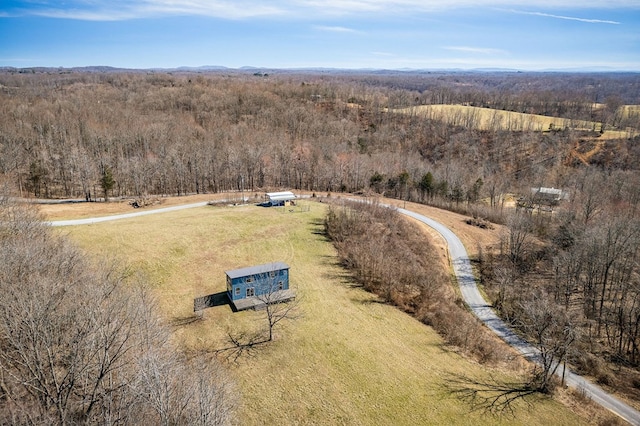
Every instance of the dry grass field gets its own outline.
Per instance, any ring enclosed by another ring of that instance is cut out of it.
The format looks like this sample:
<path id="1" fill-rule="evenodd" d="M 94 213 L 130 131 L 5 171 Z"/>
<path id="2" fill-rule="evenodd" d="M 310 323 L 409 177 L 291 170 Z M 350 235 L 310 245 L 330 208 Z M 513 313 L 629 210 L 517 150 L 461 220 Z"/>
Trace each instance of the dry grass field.
<path id="1" fill-rule="evenodd" d="M 193 321 L 193 298 L 225 290 L 224 270 L 273 261 L 285 261 L 291 266 L 291 283 L 298 293 L 298 318 L 277 329 L 275 341 L 259 348 L 227 365 L 237 382 L 240 395 L 237 423 L 245 425 L 287 424 L 365 425 L 470 424 L 573 425 L 587 423 L 556 402 L 547 399 L 519 407 L 514 417 L 496 417 L 469 411 L 470 407 L 447 394 L 443 385 L 451 374 L 465 374 L 473 378 L 503 377 L 505 373 L 490 370 L 463 357 L 443 344 L 442 339 L 430 328 L 354 286 L 347 273 L 339 266 L 333 246 L 322 234 L 323 204 L 312 202 L 310 211 L 291 213 L 287 211 L 253 206 L 217 207 L 209 206 L 98 224 L 56 229 L 60 233 L 68 236 L 98 260 L 114 258 L 134 272 L 139 272 L 148 278 L 158 302 L 157 308 L 172 326 L 174 339 L 188 349 L 212 351 L 226 346 L 226 332 L 254 331 L 264 325 L 264 313 L 249 311 L 234 313 L 227 304 L 206 309 L 201 320 Z M 48 219 L 87 216 L 86 205 L 70 206 L 41 208 Z M 108 213 L 131 212 L 126 205 Z M 180 200 L 186 203 L 202 200 L 190 198 Z M 457 219 L 450 219 L 461 227 Z"/>
<path id="2" fill-rule="evenodd" d="M 574 120 L 508 111 L 462 105 L 423 105 L 419 106 L 393 110 L 393 112 L 407 114 L 417 115 L 439 120 L 444 120 L 450 124 L 483 130 L 539 131 L 548 131 L 552 129 L 562 129 L 569 128 L 578 130 L 599 132 L 601 127 L 600 123 L 578 120 Z M 616 139 L 629 137 L 630 133 L 626 131 L 614 130 L 606 130 L 598 139 Z M 637 130 L 632 133 L 637 135 Z"/>

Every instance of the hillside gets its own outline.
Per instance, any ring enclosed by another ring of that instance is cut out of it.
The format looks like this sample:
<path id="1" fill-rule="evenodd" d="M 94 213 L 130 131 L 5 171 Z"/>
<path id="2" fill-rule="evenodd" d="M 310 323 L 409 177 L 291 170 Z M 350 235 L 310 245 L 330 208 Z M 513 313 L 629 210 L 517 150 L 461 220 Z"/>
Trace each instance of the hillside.
<path id="1" fill-rule="evenodd" d="M 602 122 L 596 122 L 547 116 L 463 105 L 423 105 L 419 106 L 392 110 L 390 112 L 420 116 L 434 120 L 442 121 L 451 125 L 461 127 L 487 131 L 531 131 L 538 132 L 561 131 L 567 129 L 591 133 L 593 138 L 597 138 L 601 140 L 614 140 L 634 137 L 639 133 L 639 129 L 629 128 L 625 130 L 619 130 L 611 128 L 602 129 Z M 628 106 L 621 106 L 615 113 L 625 117 L 632 117 L 638 106 Z"/>
<path id="2" fill-rule="evenodd" d="M 266 77 L 244 73 L 78 72 L 60 73 L 0 73 L 0 180 L 15 196 L 45 198 L 86 198 L 159 196 L 289 187 L 313 191 L 354 192 L 368 189 L 375 174 L 384 178 L 376 190 L 397 197 L 404 191 L 414 199 L 419 198 L 419 181 L 429 171 L 440 185 L 440 196 L 451 197 L 454 189 L 466 194 L 480 177 L 485 182 L 498 179 L 507 192 L 515 192 L 544 180 L 557 180 L 546 185 L 566 186 L 569 174 L 563 163 L 581 141 L 593 139 L 604 123 L 607 145 L 588 164 L 615 170 L 637 170 L 640 163 L 633 131 L 615 134 L 615 129 L 640 128 L 632 107 L 624 107 L 630 113 L 618 114 L 624 94 L 632 103 L 636 79 L 631 76 L 520 75 L 399 73 L 394 75 L 356 74 L 278 74 Z M 545 82 L 554 87 L 563 81 L 575 89 L 565 91 L 533 90 Z M 592 96 L 609 100 L 596 108 Z M 402 189 L 398 183 L 404 172 L 409 178 Z M 417 112 L 409 114 L 391 114 L 393 110 Z M 416 111 L 431 111 L 426 117 Z"/>
<path id="3" fill-rule="evenodd" d="M 159 301 L 158 308 L 165 318 L 174 324 L 174 339 L 190 350 L 210 351 L 228 345 L 225 336 L 228 331 L 251 330 L 261 325 L 261 314 L 252 312 L 233 313 L 226 305 L 207 309 L 202 320 L 192 320 L 192 297 L 225 290 L 223 270 L 278 259 L 291 264 L 292 282 L 299 294 L 300 316 L 280 329 L 274 344 L 256 349 L 228 365 L 242 395 L 238 421 L 244 424 L 284 423 L 327 424 L 406 424 L 427 423 L 467 424 L 470 418 L 476 424 L 579 424 L 581 420 L 556 403 L 543 400 L 535 402 L 537 409 L 519 408 L 513 418 L 486 417 L 481 413 L 470 413 L 468 406 L 447 394 L 442 384 L 448 375 L 462 373 L 478 376 L 512 374 L 482 367 L 451 351 L 431 329 L 389 305 L 377 303 L 376 297 L 354 286 L 348 275 L 338 266 L 335 251 L 318 231 L 324 212 L 323 206 L 314 203 L 309 213 L 284 213 L 278 210 L 253 207 L 209 207 L 126 220 L 111 224 L 76 227 L 64 230 L 86 250 L 100 257 L 117 250 L 120 259 L 149 276 Z"/>

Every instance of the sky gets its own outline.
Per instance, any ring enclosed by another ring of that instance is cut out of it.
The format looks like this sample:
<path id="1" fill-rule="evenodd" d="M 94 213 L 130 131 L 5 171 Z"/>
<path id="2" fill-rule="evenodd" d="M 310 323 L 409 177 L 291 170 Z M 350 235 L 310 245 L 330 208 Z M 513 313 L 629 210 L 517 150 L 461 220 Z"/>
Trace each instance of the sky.
<path id="1" fill-rule="evenodd" d="M 476 69 L 497 68 L 527 70 L 613 70 L 640 71 L 640 0 L 266 0 L 0 0 L 0 66 L 23 68 L 50 67 L 107 66 L 138 69 L 210 66 L 275 68 L 414 69 Z"/>

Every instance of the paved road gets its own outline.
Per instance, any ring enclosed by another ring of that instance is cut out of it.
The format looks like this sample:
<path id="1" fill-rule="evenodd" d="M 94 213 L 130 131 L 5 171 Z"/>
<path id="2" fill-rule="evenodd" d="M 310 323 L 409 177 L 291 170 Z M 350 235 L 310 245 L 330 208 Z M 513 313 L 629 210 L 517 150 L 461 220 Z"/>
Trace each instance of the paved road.
<path id="1" fill-rule="evenodd" d="M 515 334 L 511 328 L 499 318 L 478 290 L 466 249 L 458 237 L 449 229 L 440 223 L 424 216 L 408 210 L 399 208 L 400 213 L 420 221 L 429 226 L 441 234 L 448 244 L 450 256 L 463 298 L 474 314 L 481 320 L 495 333 L 529 359 L 536 362 L 538 353 L 535 348 Z M 640 426 L 640 412 L 604 391 L 603 389 L 571 371 L 566 371 L 565 380 L 568 385 L 581 390 L 592 400 L 616 414 L 634 426 Z M 46 222 L 52 226 L 69 226 L 82 225 L 116 220 L 191 208 L 205 206 L 207 202 L 196 203 L 110 216 L 75 220 L 56 221 Z"/>
<path id="2" fill-rule="evenodd" d="M 400 213 L 418 220 L 429 226 L 441 234 L 448 244 L 454 271 L 464 300 L 475 315 L 490 329 L 527 358 L 535 362 L 538 362 L 538 351 L 532 346 L 513 332 L 511 328 L 499 318 L 491 307 L 478 290 L 467 252 L 459 238 L 449 229 L 440 223 L 417 213 L 404 209 L 397 209 Z M 598 386 L 573 372 L 567 371 L 565 375 L 565 380 L 568 385 L 581 390 L 593 401 L 614 413 L 633 425 L 640 426 L 640 412 L 611 395 Z"/>

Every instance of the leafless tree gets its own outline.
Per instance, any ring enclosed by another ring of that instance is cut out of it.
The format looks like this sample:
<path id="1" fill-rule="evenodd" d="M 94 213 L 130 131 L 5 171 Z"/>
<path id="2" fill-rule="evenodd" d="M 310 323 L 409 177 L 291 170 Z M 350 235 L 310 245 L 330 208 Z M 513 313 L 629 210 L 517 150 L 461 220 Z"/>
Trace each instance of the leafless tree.
<path id="1" fill-rule="evenodd" d="M 553 392 L 553 379 L 559 369 L 566 361 L 578 336 L 578 332 L 574 320 L 569 313 L 551 301 L 548 295 L 539 293 L 533 293 L 528 297 L 523 299 L 519 306 L 521 313 L 518 325 L 538 351 L 534 370 L 530 382 L 539 392 L 548 393 Z"/>
<path id="2" fill-rule="evenodd" d="M 527 212 L 520 211 L 513 214 L 509 217 L 507 225 L 508 231 L 506 238 L 506 246 L 509 260 L 515 265 L 521 264 L 525 259 L 526 254 L 529 249 L 529 243 L 532 236 L 532 224 L 531 215 Z"/>
<path id="3" fill-rule="evenodd" d="M 277 278 L 267 280 L 263 294 L 257 295 L 257 299 L 261 301 L 264 305 L 264 309 L 267 328 L 267 339 L 268 343 L 274 339 L 274 330 L 278 324 L 284 321 L 293 320 L 298 318 L 300 314 L 299 309 L 299 299 L 288 299 L 289 296 L 285 296 L 284 292 L 288 292 L 292 290 L 283 290 L 281 284 Z"/>

